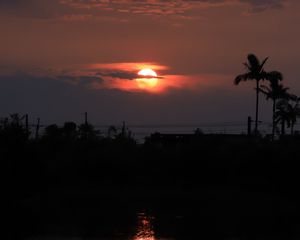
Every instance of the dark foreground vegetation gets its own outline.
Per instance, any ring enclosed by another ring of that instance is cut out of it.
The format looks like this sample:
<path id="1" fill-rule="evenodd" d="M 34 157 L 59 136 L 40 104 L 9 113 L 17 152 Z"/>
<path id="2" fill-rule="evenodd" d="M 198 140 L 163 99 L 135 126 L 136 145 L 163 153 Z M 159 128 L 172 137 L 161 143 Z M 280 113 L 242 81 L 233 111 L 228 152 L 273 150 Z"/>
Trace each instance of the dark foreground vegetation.
<path id="1" fill-rule="evenodd" d="M 300 138 L 296 136 L 282 138 L 276 141 L 257 137 L 197 134 L 180 138 L 162 138 L 158 135 L 154 135 L 143 144 L 138 144 L 124 132 L 108 137 L 99 137 L 88 123 L 79 127 L 69 122 L 62 129 L 54 125 L 47 128 L 44 134 L 35 138 L 28 138 L 28 129 L 15 119 L 2 122 L 0 133 L 0 151 L 4 188 L 5 230 L 3 239 L 29 239 L 42 236 L 62 236 L 101 239 L 117 239 L 132 234 L 136 212 L 145 211 L 156 217 L 155 230 L 157 236 L 170 237 L 177 239 L 271 239 L 300 239 L 300 208 L 299 183 Z"/>

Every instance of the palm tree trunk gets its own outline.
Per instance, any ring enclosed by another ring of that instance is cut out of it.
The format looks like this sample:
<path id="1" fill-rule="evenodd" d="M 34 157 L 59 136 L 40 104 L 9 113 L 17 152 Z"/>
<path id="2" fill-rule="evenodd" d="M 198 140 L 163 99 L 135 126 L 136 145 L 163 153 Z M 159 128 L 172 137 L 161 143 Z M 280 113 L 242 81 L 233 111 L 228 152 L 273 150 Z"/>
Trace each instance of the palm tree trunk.
<path id="1" fill-rule="evenodd" d="M 293 137 L 294 133 L 294 123 L 292 121 L 291 126 L 291 134 Z"/>
<path id="2" fill-rule="evenodd" d="M 258 115 L 259 99 L 259 80 L 256 80 L 256 109 L 255 124 L 255 135 L 259 134 L 258 133 Z"/>
<path id="3" fill-rule="evenodd" d="M 272 118 L 272 140 L 274 140 L 275 134 L 275 118 L 276 104 L 276 99 L 273 99 L 273 111 L 272 115 L 273 113 Z"/>

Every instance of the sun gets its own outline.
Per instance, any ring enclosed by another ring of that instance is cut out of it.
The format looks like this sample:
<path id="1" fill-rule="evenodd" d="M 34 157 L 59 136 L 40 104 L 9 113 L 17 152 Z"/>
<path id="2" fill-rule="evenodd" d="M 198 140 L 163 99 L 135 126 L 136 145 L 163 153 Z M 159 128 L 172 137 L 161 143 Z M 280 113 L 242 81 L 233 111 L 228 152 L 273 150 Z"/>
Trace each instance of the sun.
<path id="1" fill-rule="evenodd" d="M 157 73 L 153 70 L 149 68 L 144 68 L 138 72 L 138 75 L 142 77 L 141 78 L 137 78 L 136 81 L 139 87 L 142 88 L 153 88 L 157 86 L 158 82 L 158 77 Z"/>

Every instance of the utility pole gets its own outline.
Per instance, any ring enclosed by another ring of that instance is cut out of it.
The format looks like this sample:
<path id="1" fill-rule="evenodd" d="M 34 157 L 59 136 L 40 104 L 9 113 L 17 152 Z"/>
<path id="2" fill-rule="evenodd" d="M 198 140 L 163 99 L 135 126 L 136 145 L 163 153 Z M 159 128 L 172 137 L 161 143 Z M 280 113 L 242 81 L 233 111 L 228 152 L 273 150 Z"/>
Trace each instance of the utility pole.
<path id="1" fill-rule="evenodd" d="M 83 138 L 86 139 L 88 138 L 88 113 L 86 112 L 83 114 L 85 115 L 84 126 L 82 130 L 83 130 Z"/>
<path id="2" fill-rule="evenodd" d="M 35 136 L 36 141 L 39 137 L 40 122 L 40 118 L 37 118 L 37 122 Z"/>

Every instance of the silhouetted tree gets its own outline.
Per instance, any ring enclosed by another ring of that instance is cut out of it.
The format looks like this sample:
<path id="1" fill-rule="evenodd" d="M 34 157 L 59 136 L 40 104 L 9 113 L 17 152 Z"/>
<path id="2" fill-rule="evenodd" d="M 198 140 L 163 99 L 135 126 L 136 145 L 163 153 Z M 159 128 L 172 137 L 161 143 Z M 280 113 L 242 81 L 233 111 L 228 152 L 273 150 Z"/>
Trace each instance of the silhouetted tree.
<path id="1" fill-rule="evenodd" d="M 56 140 L 54 139 L 58 139 L 62 137 L 62 129 L 61 129 L 55 124 L 54 124 L 47 126 L 45 129 L 44 138 Z"/>
<path id="2" fill-rule="evenodd" d="M 76 123 L 72 122 L 65 122 L 62 131 L 63 129 L 63 136 L 68 140 L 75 140 L 77 137 L 77 127 Z"/>
<path id="3" fill-rule="evenodd" d="M 204 134 L 202 130 L 199 128 L 198 128 L 193 132 L 197 135 L 203 135 Z"/>
<path id="4" fill-rule="evenodd" d="M 275 71 L 268 73 L 264 70 L 264 66 L 268 58 L 265 58 L 261 63 L 260 60 L 253 54 L 248 54 L 248 62 L 244 64 L 247 70 L 247 72 L 243 74 L 238 75 L 234 80 L 234 84 L 237 85 L 242 81 L 255 80 L 256 82 L 256 105 L 255 126 L 255 134 L 259 133 L 258 132 L 258 118 L 259 98 L 259 82 L 262 80 L 274 78 L 276 75 L 276 78 L 281 80 L 283 75 L 279 72 Z"/>
<path id="5" fill-rule="evenodd" d="M 283 100 L 279 101 L 277 105 L 277 110 L 275 115 L 276 119 L 277 122 L 281 121 L 281 134 L 284 135 L 285 133 L 285 124 L 286 122 L 288 129 L 290 126 L 291 130 L 291 135 L 295 134 L 294 133 L 294 126 L 297 121 L 297 118 L 300 117 L 300 105 L 299 107 L 300 98 L 297 98 L 291 101 L 285 100 Z"/>
<path id="6" fill-rule="evenodd" d="M 269 86 L 263 85 L 260 86 L 260 91 L 265 95 L 267 100 L 271 99 L 273 101 L 272 112 L 272 139 L 274 139 L 276 124 L 275 118 L 276 106 L 277 100 L 281 99 L 285 99 L 288 100 L 293 98 L 293 95 L 289 94 L 288 92 L 289 88 L 287 87 L 285 87 L 281 84 L 279 84 L 279 81 L 283 80 L 277 75 L 274 75 L 272 79 L 270 79 L 270 84 Z"/>
<path id="7" fill-rule="evenodd" d="M 117 131 L 115 137 L 116 142 L 123 144 L 124 144 L 125 147 L 128 144 L 135 144 L 136 142 L 134 138 L 133 137 L 132 131 L 127 127 L 126 126 L 125 122 L 123 120 L 122 126 L 119 133 Z"/>
<path id="8" fill-rule="evenodd" d="M 288 105 L 290 106 L 289 111 L 290 120 L 291 124 L 291 135 L 294 135 L 294 127 L 297 121 L 297 120 L 300 116 L 300 108 L 299 103 L 300 99 L 298 97 L 297 100 L 293 102 L 295 103 Z"/>
<path id="9" fill-rule="evenodd" d="M 19 143 L 27 141 L 30 133 L 28 129 L 27 130 L 25 124 L 23 124 L 24 116 L 23 117 L 18 114 L 11 114 L 9 118 L 4 118 L 0 123 L 0 136 L 3 141 L 7 143 Z"/>
<path id="10" fill-rule="evenodd" d="M 93 125 L 90 124 L 86 122 L 87 123 L 81 124 L 78 128 L 78 134 L 80 139 L 90 140 L 94 140 L 97 139 L 100 133 L 100 131 L 95 130 Z"/>
<path id="11" fill-rule="evenodd" d="M 277 109 L 275 114 L 276 124 L 280 122 L 281 124 L 281 135 L 285 135 L 285 123 L 289 120 L 287 112 L 287 101 L 282 101 L 278 102 L 276 107 Z"/>

